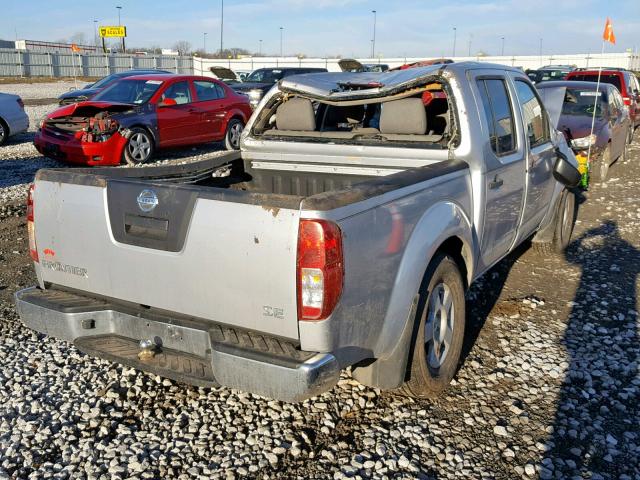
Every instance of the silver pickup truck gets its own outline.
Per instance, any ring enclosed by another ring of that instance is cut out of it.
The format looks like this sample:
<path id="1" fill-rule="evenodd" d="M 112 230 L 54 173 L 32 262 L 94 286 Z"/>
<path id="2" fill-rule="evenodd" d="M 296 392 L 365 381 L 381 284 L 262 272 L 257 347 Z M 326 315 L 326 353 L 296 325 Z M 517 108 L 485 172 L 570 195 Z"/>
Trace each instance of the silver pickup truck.
<path id="1" fill-rule="evenodd" d="M 528 238 L 543 250 L 564 249 L 571 235 L 577 203 L 570 189 L 580 178 L 563 136 L 555 131 L 529 79 L 520 71 L 495 64 L 457 63 L 382 73 L 332 73 L 296 76 L 282 80 L 263 98 L 243 134 L 242 150 L 192 164 L 129 169 L 40 169 L 30 192 L 27 221 L 38 286 L 15 293 L 22 322 L 38 331 L 73 343 L 78 350 L 167 377 L 203 386 L 221 385 L 287 401 L 298 401 L 331 389 L 347 367 L 360 383 L 419 397 L 436 395 L 449 384 L 459 364 L 465 328 L 465 290 L 479 276 Z"/>

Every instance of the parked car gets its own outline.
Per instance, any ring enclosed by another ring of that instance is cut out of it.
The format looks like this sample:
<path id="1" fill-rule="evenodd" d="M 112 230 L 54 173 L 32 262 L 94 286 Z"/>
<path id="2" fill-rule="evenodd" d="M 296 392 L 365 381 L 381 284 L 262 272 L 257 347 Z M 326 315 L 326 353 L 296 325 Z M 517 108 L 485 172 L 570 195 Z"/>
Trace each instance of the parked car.
<path id="1" fill-rule="evenodd" d="M 0 145 L 4 144 L 10 136 L 18 134 L 27 131 L 29 127 L 29 119 L 24 109 L 24 104 L 21 98 L 17 95 L 4 93 L 0 93 Z"/>
<path id="2" fill-rule="evenodd" d="M 596 182 L 602 182 L 606 180 L 610 164 L 619 158 L 624 158 L 627 153 L 627 146 L 630 142 L 632 131 L 629 113 L 617 88 L 610 84 L 602 83 L 596 91 L 596 84 L 592 82 L 570 81 L 554 81 L 536 85 L 549 112 L 553 124 L 561 131 L 576 154 L 579 164 L 588 165 L 588 172 L 590 179 Z M 595 118 L 593 133 L 591 132 L 594 110 Z"/>
<path id="3" fill-rule="evenodd" d="M 248 96 L 252 107 L 256 107 L 265 93 L 269 91 L 275 83 L 284 78 L 293 75 L 307 74 L 312 73 L 327 72 L 327 68 L 315 68 L 284 67 L 280 68 L 262 68 L 255 70 L 240 84 L 231 85 L 233 89 Z"/>
<path id="4" fill-rule="evenodd" d="M 229 68 L 221 66 L 214 66 L 210 67 L 210 71 L 216 76 L 216 78 L 228 85 L 233 85 L 238 84 L 243 82 L 238 75 L 234 71 Z"/>
<path id="5" fill-rule="evenodd" d="M 532 83 L 537 84 L 548 81 L 561 80 L 565 79 L 569 72 L 568 71 L 553 69 L 539 69 L 535 70 L 526 70 L 526 74 L 532 82 Z"/>
<path id="6" fill-rule="evenodd" d="M 580 70 L 572 71 L 567 77 L 567 80 L 580 81 L 597 82 L 599 73 L 600 74 L 600 82 L 614 85 L 619 91 L 622 96 L 624 103 L 629 109 L 629 113 L 634 130 L 640 126 L 640 83 L 634 74 L 628 70 L 620 69 L 604 69 L 600 72 L 598 69 L 586 70 Z"/>
<path id="7" fill-rule="evenodd" d="M 389 65 L 385 64 L 376 63 L 368 64 L 363 64 L 357 60 L 353 59 L 342 59 L 337 62 L 343 72 L 383 72 L 389 70 Z"/>
<path id="8" fill-rule="evenodd" d="M 400 388 L 407 396 L 432 397 L 447 387 L 459 365 L 465 330 L 465 290 L 477 278 L 531 236 L 539 248 L 561 250 L 569 243 L 576 205 L 571 188 L 581 179 L 563 135 L 553 129 L 538 95 L 523 72 L 504 66 L 469 62 L 382 73 L 328 73 L 284 78 L 270 91 L 246 126 L 240 151 L 186 165 L 146 169 L 40 170 L 30 191 L 27 216 L 30 247 L 39 285 L 16 293 L 17 310 L 27 327 L 73 343 L 79 350 L 168 377 L 201 385 L 222 385 L 288 401 L 298 401 L 331 389 L 347 366 L 359 382 L 385 389 Z M 440 91 L 447 93 L 436 102 L 429 94 Z M 371 127 L 372 119 L 379 114 L 379 127 Z"/>
<path id="9" fill-rule="evenodd" d="M 240 134 L 252 112 L 247 96 L 238 94 L 222 82 L 206 77 L 182 75 L 154 75 L 130 76 L 114 83 L 98 94 L 91 100 L 64 106 L 49 114 L 40 126 L 34 141 L 37 150 L 44 155 L 72 163 L 91 165 L 117 165 L 124 161 L 131 164 L 145 163 L 151 158 L 156 149 L 217 141 L 224 141 L 227 149 L 238 149 Z"/>
<path id="10" fill-rule="evenodd" d="M 163 70 L 147 69 L 149 70 L 130 70 L 109 75 L 91 84 L 86 85 L 84 88 L 76 90 L 72 90 L 63 94 L 58 97 L 59 105 L 66 105 L 82 101 L 89 100 L 102 90 L 116 81 L 128 77 L 138 75 L 171 74 L 171 72 Z"/>

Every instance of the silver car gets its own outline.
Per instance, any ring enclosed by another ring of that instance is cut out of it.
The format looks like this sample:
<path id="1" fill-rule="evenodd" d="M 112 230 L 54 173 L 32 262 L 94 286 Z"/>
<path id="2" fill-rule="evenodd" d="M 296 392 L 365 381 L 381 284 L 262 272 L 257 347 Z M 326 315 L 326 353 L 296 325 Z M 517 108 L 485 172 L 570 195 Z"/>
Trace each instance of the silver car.
<path id="1" fill-rule="evenodd" d="M 24 105 L 21 98 L 17 95 L 12 94 L 0 93 L 0 145 L 4 144 L 10 136 L 24 132 L 29 129 L 29 119 L 24 109 Z"/>

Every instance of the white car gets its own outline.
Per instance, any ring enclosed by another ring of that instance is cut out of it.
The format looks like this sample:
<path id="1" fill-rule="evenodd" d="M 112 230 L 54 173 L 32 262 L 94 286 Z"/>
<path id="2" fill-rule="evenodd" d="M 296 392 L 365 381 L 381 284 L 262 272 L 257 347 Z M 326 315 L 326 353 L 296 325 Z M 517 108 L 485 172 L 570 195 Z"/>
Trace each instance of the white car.
<path id="1" fill-rule="evenodd" d="M 12 94 L 0 93 L 0 146 L 5 143 L 9 136 L 25 132 L 29 127 L 29 119 L 24 109 L 24 105 L 22 99 L 17 95 Z"/>

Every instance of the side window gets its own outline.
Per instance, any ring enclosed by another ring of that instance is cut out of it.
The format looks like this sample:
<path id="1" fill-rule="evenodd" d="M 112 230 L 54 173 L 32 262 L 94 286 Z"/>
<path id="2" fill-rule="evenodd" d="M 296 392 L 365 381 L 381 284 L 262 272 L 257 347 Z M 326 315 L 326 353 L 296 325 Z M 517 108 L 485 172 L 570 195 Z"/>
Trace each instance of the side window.
<path id="1" fill-rule="evenodd" d="M 218 98 L 220 98 L 221 99 L 226 97 L 226 94 L 224 88 L 217 84 L 215 86 L 218 94 Z"/>
<path id="2" fill-rule="evenodd" d="M 477 83 L 489 129 L 490 142 L 492 150 L 499 156 L 512 152 L 516 149 L 514 134 L 514 125 L 513 114 L 509 97 L 504 80 L 500 79 L 478 79 Z"/>
<path id="3" fill-rule="evenodd" d="M 550 141 L 550 136 L 549 127 L 545 111 L 530 85 L 522 81 L 516 80 L 515 84 L 517 93 L 523 116 L 524 125 L 530 148 L 532 148 Z"/>
<path id="4" fill-rule="evenodd" d="M 221 97 L 219 89 L 222 90 L 215 82 L 205 81 L 194 81 L 194 84 L 198 101 L 207 101 L 220 99 Z"/>
<path id="5" fill-rule="evenodd" d="M 191 94 L 188 81 L 181 81 L 173 84 L 168 87 L 162 95 L 162 99 L 171 99 L 175 100 L 177 105 L 192 103 Z"/>

